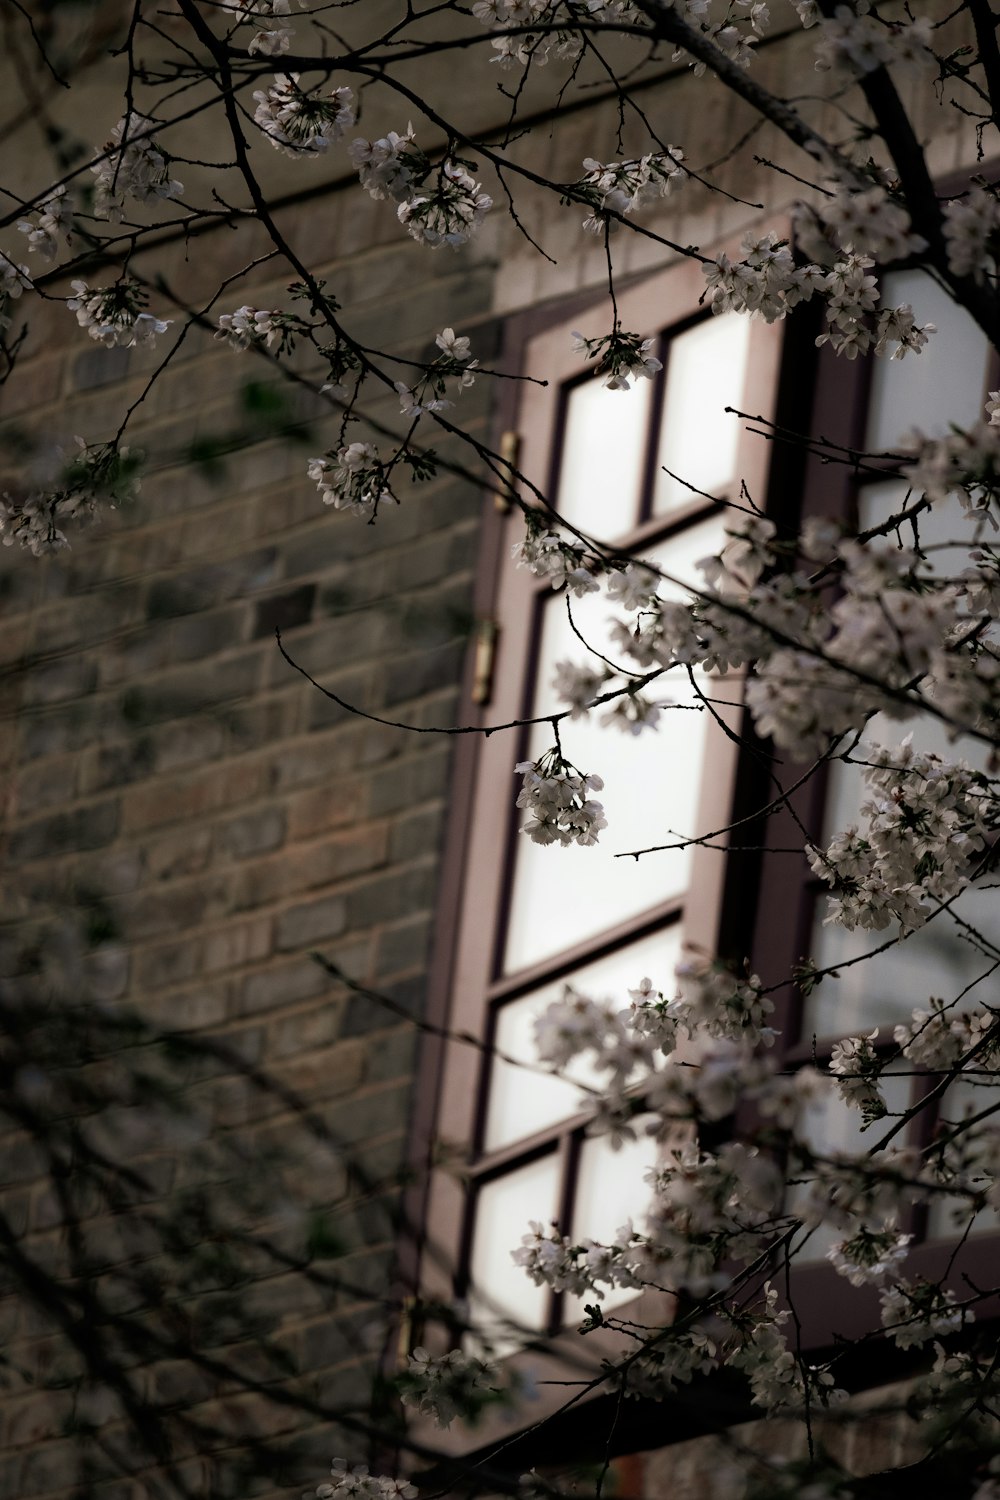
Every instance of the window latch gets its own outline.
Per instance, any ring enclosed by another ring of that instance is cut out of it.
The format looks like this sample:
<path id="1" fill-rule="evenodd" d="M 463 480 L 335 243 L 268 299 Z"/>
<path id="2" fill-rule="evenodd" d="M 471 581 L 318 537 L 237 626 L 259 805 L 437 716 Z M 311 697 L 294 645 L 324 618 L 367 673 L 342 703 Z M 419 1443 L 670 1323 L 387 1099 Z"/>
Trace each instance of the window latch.
<path id="1" fill-rule="evenodd" d="M 474 645 L 475 643 L 471 697 L 473 703 L 480 706 L 488 704 L 491 699 L 498 627 L 492 619 L 485 618 L 477 621 L 475 626 Z"/>
<path id="2" fill-rule="evenodd" d="M 498 455 L 506 471 L 494 496 L 495 509 L 502 514 L 507 514 L 512 510 L 514 494 L 513 469 L 517 467 L 520 445 L 520 434 L 515 430 L 507 430 L 502 435 L 499 442 Z"/>

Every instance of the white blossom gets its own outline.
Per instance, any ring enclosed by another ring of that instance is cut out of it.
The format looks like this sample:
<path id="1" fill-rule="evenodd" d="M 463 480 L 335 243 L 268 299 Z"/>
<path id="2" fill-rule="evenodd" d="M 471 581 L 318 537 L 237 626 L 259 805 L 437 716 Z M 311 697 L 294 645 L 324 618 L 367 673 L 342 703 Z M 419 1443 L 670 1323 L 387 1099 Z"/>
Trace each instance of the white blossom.
<path id="1" fill-rule="evenodd" d="M 219 315 L 216 338 L 225 338 L 238 352 L 254 346 L 269 347 L 281 337 L 281 330 L 276 320 L 276 315 L 272 310 L 258 309 L 250 305 L 243 305 L 233 313 Z"/>
<path id="2" fill-rule="evenodd" d="M 45 260 L 51 262 L 57 255 L 61 238 L 68 240 L 73 218 L 73 206 L 65 184 L 61 184 L 43 199 L 38 209 L 17 222 L 16 228 L 26 236 L 29 252 L 38 254 Z"/>
<path id="3" fill-rule="evenodd" d="M 404 1481 L 370 1474 L 366 1465 L 350 1466 L 344 1459 L 335 1459 L 331 1466 L 332 1482 L 320 1484 L 315 1491 L 318 1500 L 415 1500 L 418 1492 L 415 1486 Z"/>
<path id="4" fill-rule="evenodd" d="M 475 1416 L 486 1402 L 500 1393 L 506 1383 L 499 1368 L 487 1360 L 466 1355 L 459 1350 L 452 1350 L 441 1356 L 434 1356 L 422 1347 L 416 1347 L 409 1358 L 402 1385 L 402 1400 L 422 1413 L 433 1417 L 438 1427 L 448 1428 L 456 1418 Z"/>
<path id="5" fill-rule="evenodd" d="M 961 198 L 951 199 L 943 205 L 943 231 L 946 243 L 949 268 L 956 276 L 970 275 L 981 281 L 988 267 L 995 261 L 1000 227 L 1000 202 L 994 193 L 977 187 Z"/>
<path id="6" fill-rule="evenodd" d="M 293 158 L 323 153 L 355 123 L 354 98 L 348 87 L 333 88 L 326 96 L 299 88 L 299 74 L 275 74 L 275 82 L 265 91 L 255 91 L 254 98 L 257 103 L 255 122 L 276 149 Z"/>
<path id="7" fill-rule="evenodd" d="M 589 791 L 603 789 L 603 779 L 593 774 L 581 775 L 554 749 L 545 753 L 537 762 L 527 761 L 518 764 L 514 770 L 524 778 L 516 805 L 529 813 L 522 830 L 536 843 L 548 844 L 557 842 L 565 846 L 574 843 L 586 846 L 597 843 L 599 832 L 607 826 L 601 803 L 589 798 Z"/>
<path id="8" fill-rule="evenodd" d="M 142 310 L 148 298 L 137 282 L 124 275 L 114 286 L 103 288 L 89 288 L 84 280 L 73 280 L 72 285 L 74 296 L 67 300 L 67 307 L 76 312 L 77 321 L 92 338 L 108 347 L 131 347 L 137 344 L 151 343 L 170 326 L 171 320 L 162 320 Z"/>
<path id="9" fill-rule="evenodd" d="M 397 212 L 398 218 L 414 239 L 433 247 L 446 244 L 456 248 L 465 243 L 479 228 L 493 201 L 460 162 L 446 160 L 438 171 L 430 175 L 418 189 L 400 203 Z"/>
<path id="10" fill-rule="evenodd" d="M 975 1318 L 973 1312 L 956 1307 L 954 1292 L 922 1281 L 913 1283 L 903 1280 L 884 1289 L 880 1295 L 882 1325 L 897 1346 L 904 1349 L 914 1347 L 954 1332 Z"/>
<path id="11" fill-rule="evenodd" d="M 155 140 L 156 123 L 133 110 L 117 122 L 100 158 L 90 167 L 95 179 L 94 216 L 117 222 L 123 217 L 125 200 L 128 195 L 143 204 L 154 204 L 157 200 L 177 198 L 183 190 L 182 184 L 170 176 L 170 158 Z"/>
<path id="12" fill-rule="evenodd" d="M 324 504 L 360 515 L 367 520 L 374 520 L 380 501 L 392 497 L 386 469 L 373 445 L 354 441 L 331 454 L 309 460 L 308 474 L 318 487 Z"/>

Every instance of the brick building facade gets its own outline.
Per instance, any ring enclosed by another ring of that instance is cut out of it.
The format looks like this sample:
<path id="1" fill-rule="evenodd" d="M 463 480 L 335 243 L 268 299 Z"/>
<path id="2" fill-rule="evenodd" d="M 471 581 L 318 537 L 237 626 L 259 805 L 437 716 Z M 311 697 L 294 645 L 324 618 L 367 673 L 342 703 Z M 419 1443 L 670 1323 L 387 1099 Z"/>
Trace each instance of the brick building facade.
<path id="1" fill-rule="evenodd" d="M 289 1381 L 320 1404 L 309 1416 L 210 1380 L 197 1399 L 175 1367 L 153 1360 L 135 1374 L 140 1400 L 168 1400 L 171 1375 L 207 1422 L 218 1419 L 237 1449 L 248 1428 L 272 1433 L 296 1452 L 288 1483 L 318 1481 L 342 1438 L 321 1415 L 367 1390 L 383 1346 L 377 1299 L 392 1285 L 395 1190 L 406 1164 L 418 1037 L 405 1015 L 423 1016 L 432 942 L 447 946 L 451 916 L 437 906 L 455 744 L 359 718 L 325 697 L 279 655 L 274 630 L 298 665 L 367 714 L 422 727 L 470 721 L 475 628 L 490 602 L 475 578 L 482 520 L 494 503 L 456 474 L 416 487 L 372 526 L 323 508 L 304 471 L 309 455 L 327 446 L 328 409 L 300 387 L 282 385 L 252 353 L 237 355 L 197 327 L 146 396 L 152 355 L 93 347 L 56 300 L 34 310 L 17 375 L 0 392 L 7 476 L 13 481 L 75 435 L 107 436 L 138 399 L 129 437 L 149 455 L 139 502 L 41 562 L 11 548 L 0 555 L 6 954 L 2 983 L 13 1004 L 38 980 L 25 972 L 25 934 L 39 935 L 48 985 L 109 1008 L 130 1007 L 150 1025 L 216 1038 L 239 1062 L 192 1086 L 210 1131 L 268 1142 L 300 1128 L 286 1100 L 262 1092 L 245 1070 L 256 1067 L 309 1103 L 328 1135 L 305 1165 L 307 1205 L 335 1226 L 337 1274 L 353 1289 L 332 1300 L 311 1294 L 299 1270 L 270 1268 L 243 1295 L 268 1315 L 295 1369 Z M 498 208 L 474 247 L 434 252 L 405 238 L 391 210 L 323 163 L 274 196 L 281 233 L 338 298 L 353 334 L 366 344 L 422 357 L 445 325 L 469 336 L 483 365 L 511 368 L 517 315 L 579 305 L 602 294 L 604 249 L 527 188 L 520 212 L 553 260 L 542 259 Z M 30 1300 L 8 1291 L 0 1310 L 8 1360 L 0 1409 L 0 1491 L 30 1500 L 74 1494 L 83 1446 L 56 1363 L 54 1332 Z M 145 269 L 196 307 L 265 248 L 260 226 L 244 221 L 165 240 Z M 689 161 L 710 161 L 752 118 L 720 89 L 665 64 L 641 95 L 674 125 Z M 56 1266 L 62 1249 L 49 1172 L 20 1124 L 6 1117 L 0 1208 L 28 1253 Z M 710 248 L 761 222 L 739 154 L 715 173 L 728 198 L 692 183 L 655 225 L 677 242 Z M 599 90 L 538 123 L 539 172 L 569 181 L 616 118 L 613 92 Z M 165 1196 L 183 1188 L 184 1152 L 123 1112 L 115 1128 L 137 1128 L 133 1160 L 155 1171 Z M 973 128 L 949 116 L 926 121 L 933 169 L 943 173 L 974 157 Z M 811 63 L 807 38 L 795 34 L 761 49 L 771 87 L 791 95 Z M 462 395 L 462 422 L 494 442 L 507 422 L 490 382 Z M 91 129 L 95 139 L 115 118 L 109 63 L 98 45 L 80 75 L 106 107 Z M 634 281 L 670 263 L 661 245 L 631 235 L 622 247 L 621 273 Z M 235 299 L 269 306 L 288 282 L 264 265 L 237 284 Z M 153 1468 L 137 1488 L 109 1479 L 95 1458 L 95 1492 L 115 1500 L 162 1493 Z M 25 162 L 44 163 L 37 110 L 8 127 Z M 183 1461 L 195 1494 L 220 1494 L 217 1460 L 194 1452 Z M 680 1485 L 687 1455 L 650 1461 L 649 1494 Z M 89 1396 L 98 1430 L 125 1430 L 120 1404 L 102 1391 Z M 356 984 L 388 996 L 395 1010 L 333 977 L 310 956 L 317 950 Z M 753 149 L 781 163 L 784 147 L 764 131 Z M 497 106 L 464 80 L 480 116 Z M 61 108 L 55 91 L 35 77 L 49 108 Z M 369 414 L 391 421 L 394 400 Z"/>

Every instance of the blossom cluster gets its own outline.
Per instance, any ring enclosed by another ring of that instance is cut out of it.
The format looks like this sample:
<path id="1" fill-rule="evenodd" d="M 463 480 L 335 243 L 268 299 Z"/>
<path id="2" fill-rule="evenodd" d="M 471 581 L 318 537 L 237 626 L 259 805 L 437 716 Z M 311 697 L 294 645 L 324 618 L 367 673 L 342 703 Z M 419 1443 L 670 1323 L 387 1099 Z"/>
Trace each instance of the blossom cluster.
<path id="1" fill-rule="evenodd" d="M 37 253 L 46 261 L 55 260 L 61 239 L 69 239 L 73 216 L 72 200 L 64 183 L 60 185 L 43 199 L 36 211 L 17 221 L 17 230 L 26 236 L 29 253 Z"/>
<path id="2" fill-rule="evenodd" d="M 933 753 L 916 753 L 909 737 L 896 749 L 874 748 L 863 775 L 873 795 L 862 805 L 863 831 L 854 825 L 838 835 L 824 851 L 814 849 L 809 856 L 814 871 L 834 889 L 826 919 L 844 927 L 883 930 L 894 918 L 905 931 L 921 924 L 934 909 L 958 895 L 970 883 L 990 832 L 1000 820 L 1000 803 L 985 775 L 962 762 L 949 763 Z"/>
<path id="3" fill-rule="evenodd" d="M 255 91 L 255 122 L 275 149 L 292 158 L 321 154 L 355 124 L 354 97 L 349 87 L 336 87 L 325 96 L 299 88 L 299 73 L 275 74 L 275 81 L 268 89 Z"/>
<path id="4" fill-rule="evenodd" d="M 683 152 L 677 147 L 669 146 L 666 151 L 653 152 L 637 158 L 604 164 L 592 158 L 584 158 L 585 176 L 575 185 L 578 195 L 591 204 L 591 211 L 582 226 L 591 233 L 600 234 L 618 227 L 618 220 L 608 215 L 632 215 L 647 203 L 657 198 L 666 198 L 684 179 Z"/>
<path id="5" fill-rule="evenodd" d="M 474 1418 L 483 1407 L 503 1396 L 506 1382 L 503 1374 L 496 1365 L 485 1359 L 466 1355 L 460 1350 L 454 1349 L 441 1356 L 434 1356 L 422 1347 L 416 1347 L 409 1358 L 407 1368 L 400 1383 L 403 1402 L 434 1418 L 438 1427 L 447 1428 L 458 1417 Z"/>
<path id="6" fill-rule="evenodd" d="M 602 790 L 603 782 L 599 776 L 579 773 L 554 746 L 538 760 L 521 762 L 514 769 L 523 779 L 517 802 L 518 807 L 527 810 L 528 816 L 521 830 L 534 842 L 541 844 L 558 843 L 564 846 L 574 843 L 584 846 L 597 844 L 599 832 L 607 826 L 601 803 L 589 797 L 589 792 Z"/>
<path id="7" fill-rule="evenodd" d="M 648 351 L 654 347 L 655 340 L 617 329 L 609 335 L 596 338 L 589 338 L 580 333 L 573 333 L 575 352 L 585 354 L 588 360 L 594 360 L 596 373 L 603 376 L 605 387 L 612 390 L 629 390 L 632 381 L 638 378 L 651 378 L 662 369 L 662 362 Z"/>
<path id="8" fill-rule="evenodd" d="M 9 326 L 11 320 L 10 303 L 19 298 L 25 290 L 30 290 L 33 285 L 27 265 L 17 264 L 0 252 L 0 331 Z"/>
<path id="9" fill-rule="evenodd" d="M 373 445 L 365 442 L 353 442 L 332 453 L 310 460 L 307 473 L 317 486 L 324 504 L 360 515 L 369 522 L 374 519 L 381 501 L 392 497 L 387 466 L 382 461 Z"/>
<path id="10" fill-rule="evenodd" d="M 331 1481 L 318 1485 L 316 1491 L 317 1500 L 416 1500 L 418 1492 L 415 1486 L 405 1481 L 371 1474 L 366 1465 L 350 1466 L 344 1459 L 335 1459 L 331 1465 Z"/>
<path id="11" fill-rule="evenodd" d="M 637 20 L 641 17 L 632 0 L 475 0 L 472 9 L 474 16 L 488 29 L 502 33 L 493 40 L 494 62 L 503 68 L 533 64 L 542 66 L 552 57 L 571 62 L 578 58 L 583 48 L 583 36 L 572 23 L 581 19 L 593 21 Z"/>
<path id="12" fill-rule="evenodd" d="M 143 205 L 176 198 L 183 192 L 183 185 L 171 176 L 169 155 L 154 139 L 158 126 L 150 119 L 133 110 L 117 122 L 100 156 L 90 167 L 95 179 L 94 214 L 117 223 L 123 218 L 126 197 L 131 197 Z"/>
<path id="13" fill-rule="evenodd" d="M 450 326 L 435 337 L 435 344 L 441 352 L 416 385 L 412 387 L 402 380 L 393 383 L 400 400 L 402 413 L 413 420 L 424 413 L 449 409 L 453 404 L 446 396 L 449 380 L 453 380 L 455 390 L 458 395 L 475 384 L 475 373 L 480 362 L 471 355 L 471 341 L 467 336 L 458 336 Z"/>
<path id="14" fill-rule="evenodd" d="M 434 248 L 445 243 L 457 248 L 473 237 L 492 205 L 492 199 L 469 172 L 470 163 L 449 156 L 435 168 L 416 144 L 412 123 L 404 136 L 392 131 L 377 140 L 356 139 L 348 150 L 363 187 L 377 200 L 389 198 L 397 203 L 397 216 L 413 238 Z"/>
<path id="15" fill-rule="evenodd" d="M 254 26 L 255 32 L 247 47 L 248 53 L 266 56 L 276 56 L 288 51 L 295 30 L 289 19 L 291 9 L 290 0 L 221 0 L 223 9 L 237 17 L 239 22 Z M 299 0 L 300 5 L 305 1 Z"/>
<path id="16" fill-rule="evenodd" d="M 56 486 L 46 490 L 34 490 L 21 497 L 4 492 L 0 498 L 0 531 L 5 547 L 18 542 L 36 557 L 57 551 L 70 545 L 62 527 L 68 523 L 81 524 L 93 520 L 102 507 L 113 509 L 133 499 L 138 492 L 140 455 L 130 452 L 128 448 L 110 443 L 89 446 L 78 437 L 78 453 L 67 462 Z"/>
<path id="17" fill-rule="evenodd" d="M 864 8 L 840 4 L 832 17 L 822 17 L 819 21 L 816 50 L 816 69 L 822 71 L 838 69 L 854 75 L 865 75 L 880 67 L 893 65 L 910 72 L 925 71 L 933 67 L 932 39 L 933 29 L 931 21 L 925 17 L 910 18 L 905 22 L 889 26 L 882 24 Z"/>
<path id="18" fill-rule="evenodd" d="M 130 347 L 140 344 L 150 344 L 170 326 L 171 320 L 162 320 L 144 311 L 148 298 L 138 281 L 123 275 L 113 286 L 102 288 L 89 288 L 84 280 L 73 280 L 72 285 L 74 295 L 67 300 L 67 307 L 76 313 L 78 323 L 92 338 L 108 347 Z"/>
<path id="19" fill-rule="evenodd" d="M 844 236 L 838 259 L 829 271 L 814 263 L 796 264 L 789 245 L 771 231 L 760 238 L 748 233 L 742 243 L 744 258 L 734 262 L 723 252 L 704 268 L 713 313 L 735 312 L 756 315 L 770 323 L 784 318 L 795 306 L 816 296 L 824 300 L 827 329 L 815 339 L 851 360 L 870 351 L 900 359 L 910 352 L 920 352 L 935 329 L 933 324 L 916 325 L 910 304 L 876 309 L 880 295 L 876 279 L 871 273 L 878 255 L 903 257 L 924 242 L 909 232 L 909 216 L 878 187 L 865 194 L 840 193 L 824 211 L 828 225 Z M 863 250 L 855 247 L 854 240 L 865 245 Z"/>

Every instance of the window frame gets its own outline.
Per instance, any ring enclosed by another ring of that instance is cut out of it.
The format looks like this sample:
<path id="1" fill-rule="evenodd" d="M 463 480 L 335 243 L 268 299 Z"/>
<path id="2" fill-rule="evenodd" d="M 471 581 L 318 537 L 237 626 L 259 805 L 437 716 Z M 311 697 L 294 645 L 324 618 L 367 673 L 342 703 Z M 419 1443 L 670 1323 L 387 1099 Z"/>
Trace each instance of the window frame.
<path id="1" fill-rule="evenodd" d="M 822 843 L 830 780 L 826 765 L 788 798 L 791 811 L 778 807 L 757 824 L 756 836 L 765 852 L 761 858 L 755 914 L 749 951 L 754 972 L 787 977 L 810 951 L 815 913 L 826 889 L 812 872 L 805 855 L 776 852 L 802 842 L 801 827 L 818 843 Z M 855 523 L 865 484 L 877 482 L 872 472 L 860 477 L 846 464 L 825 462 L 818 450 L 823 443 L 863 453 L 874 365 L 873 358 L 848 362 L 825 346 L 816 352 L 814 390 L 807 424 L 800 429 L 812 440 L 802 462 L 801 521 L 814 517 Z M 827 1261 L 793 1262 L 781 1294 L 794 1302 L 800 1346 L 816 1356 L 840 1347 L 839 1340 L 858 1338 L 880 1328 L 877 1288 L 847 1288 L 843 1278 Z M 959 1296 L 968 1291 L 964 1276 L 983 1286 L 995 1282 L 1000 1230 L 978 1231 L 956 1248 L 961 1235 L 927 1237 L 927 1210 L 919 1205 L 906 1210 L 899 1228 L 914 1235 L 904 1274 L 936 1281 L 943 1275 Z M 796 1068 L 829 1056 L 833 1043 L 848 1033 L 810 1036 L 803 1031 L 805 998 L 799 986 L 788 983 L 774 996 L 775 1010 L 770 1020 L 780 1036 L 772 1055 L 777 1064 Z M 904 1372 L 913 1363 L 914 1351 L 872 1350 L 866 1342 L 858 1363 L 848 1354 L 847 1367 L 865 1387 Z M 734 1138 L 751 1139 L 761 1120 L 754 1108 L 746 1105 L 736 1113 Z M 915 1145 L 927 1145 L 940 1119 L 940 1104 L 916 1119 Z M 1000 381 L 1000 351 L 988 349 L 982 397 Z M 808 764 L 785 758 L 783 781 L 791 786 L 808 770 Z M 988 1303 L 976 1311 L 979 1321 L 1000 1316 L 1000 1307 Z M 916 1077 L 911 1082 L 910 1105 L 931 1086 Z M 890 1055 L 895 1044 L 880 1037 L 876 1050 Z M 880 466 L 888 479 L 898 472 L 893 465 Z"/>
<path id="2" fill-rule="evenodd" d="M 560 1152 L 578 1152 L 582 1115 L 484 1157 L 480 1151 L 486 1102 L 483 1067 L 499 1002 L 684 915 L 684 943 L 715 952 L 731 891 L 726 854 L 697 847 L 685 896 L 655 905 L 589 941 L 506 977 L 498 972 L 516 833 L 514 762 L 520 757 L 513 735 L 460 735 L 456 752 L 429 991 L 428 1020 L 434 1034 L 425 1035 L 420 1055 L 411 1162 L 416 1180 L 407 1197 L 402 1265 L 405 1289 L 433 1303 L 462 1295 L 473 1222 L 471 1179 L 485 1180 L 509 1160 L 543 1152 L 557 1130 Z M 508 321 L 502 367 L 549 380 L 546 389 L 507 383 L 499 401 L 493 440 L 495 448 L 512 428 L 519 433 L 518 466 L 525 474 L 546 476 L 551 494 L 568 387 L 581 375 L 581 356 L 572 350 L 570 329 L 598 338 L 608 327 L 607 294 L 601 291 Z M 503 723 L 524 716 L 537 644 L 538 600 L 551 589 L 509 562 L 510 545 L 524 534 L 518 507 L 506 514 L 487 496 L 474 598 L 476 618 L 496 621 L 500 631 L 492 696 L 488 708 L 476 711 L 470 704 L 475 668 L 470 654 L 463 687 L 462 712 L 465 723 Z M 708 313 L 700 308 L 705 283 L 699 263 L 686 260 L 617 289 L 622 326 L 658 336 L 661 330 L 677 336 Z M 779 381 L 786 380 L 786 325 L 751 323 L 742 407 L 772 421 L 779 417 Z M 541 1337 L 548 1353 L 531 1346 L 509 1359 L 553 1371 L 551 1379 L 579 1378 L 582 1366 L 595 1375 L 603 1358 L 621 1349 L 622 1340 L 602 1330 L 584 1344 L 572 1330 Z M 698 822 L 712 828 L 729 822 L 743 758 L 734 742 L 718 735 L 703 764 Z M 762 508 L 773 498 L 772 447 L 741 425 L 734 470 Z M 624 549 L 639 550 L 713 513 L 710 500 L 651 517 L 646 516 L 621 541 Z M 474 1433 L 434 1434 L 446 1451 L 468 1451 L 515 1430 L 524 1421 L 495 1413 Z M 628 1305 L 636 1318 L 669 1319 L 672 1298 L 648 1291 Z M 438 1161 L 441 1141 L 470 1146 L 471 1166 L 449 1171 Z M 533 1422 L 563 1402 L 565 1392 L 545 1389 L 531 1410 Z M 730 728 L 738 731 L 744 714 L 738 706 L 726 712 Z M 646 473 L 647 496 L 656 456 L 651 435 Z M 740 253 L 736 240 L 721 246 L 730 256 Z M 512 1227 L 512 1248 L 522 1231 Z M 468 1086 L 474 1068 L 478 1086 Z"/>

